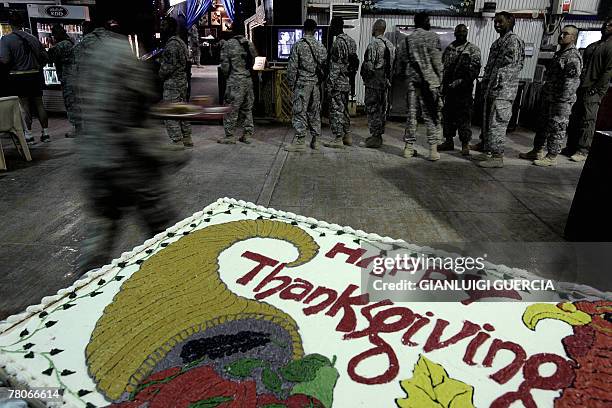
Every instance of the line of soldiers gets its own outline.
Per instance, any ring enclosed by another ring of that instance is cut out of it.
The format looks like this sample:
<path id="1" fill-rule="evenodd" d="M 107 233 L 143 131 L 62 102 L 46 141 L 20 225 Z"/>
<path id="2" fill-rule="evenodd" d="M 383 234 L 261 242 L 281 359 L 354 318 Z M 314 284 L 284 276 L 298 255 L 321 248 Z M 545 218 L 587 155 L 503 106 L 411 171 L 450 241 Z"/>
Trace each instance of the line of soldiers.
<path id="1" fill-rule="evenodd" d="M 442 54 L 440 39 L 431 29 L 429 17 L 426 13 L 415 14 L 415 31 L 395 47 L 384 35 L 387 26 L 384 20 L 376 20 L 372 32 L 373 39 L 366 50 L 360 72 L 365 86 L 365 103 L 370 136 L 359 146 L 373 148 L 382 147 L 393 77 L 404 80 L 407 85 L 406 100 L 408 111 L 404 140 L 404 158 L 416 157 L 415 145 L 418 112 L 425 122 L 430 149 L 428 159 L 435 162 L 440 159 L 439 151 L 454 150 L 454 137 L 458 131 L 463 156 L 470 156 L 470 149 L 483 152 L 473 158 L 481 168 L 503 168 L 505 138 L 519 84 L 519 75 L 525 63 L 525 43 L 514 31 L 515 17 L 507 12 L 498 12 L 493 24 L 499 37 L 491 46 L 481 85 L 483 100 L 483 123 L 479 143 L 472 145 L 471 121 L 473 106 L 473 85 L 481 70 L 481 53 L 479 48 L 467 40 L 468 28 L 462 23 L 455 28 L 455 39 Z M 560 47 L 547 71 L 543 92 L 545 110 L 541 128 L 537 132 L 532 151 L 520 154 L 521 158 L 533 160 L 535 165 L 547 167 L 556 165 L 556 156 L 561 152 L 575 161 L 585 160 L 593 136 L 598 109 L 610 81 L 612 58 L 612 19 L 608 19 L 602 28 L 602 40 L 588 47 L 585 53 L 585 64 L 575 45 L 579 29 L 572 25 L 564 26 L 558 40 Z M 348 93 L 353 55 L 357 45 L 343 32 L 343 21 L 336 17 L 330 24 L 330 36 L 335 37 L 330 53 L 314 37 L 317 26 L 313 20 L 305 20 L 304 37 L 292 47 L 286 79 L 294 92 L 293 107 L 293 123 L 296 133 L 295 141 L 285 149 L 291 151 L 306 151 L 306 135 L 311 134 L 310 148 L 317 149 L 321 131 L 321 83 L 327 82 L 330 104 L 330 119 L 334 140 L 323 145 L 340 148 L 351 144 L 348 111 Z M 560 147 L 567 130 L 569 136 L 566 148 L 562 152 Z M 548 149 L 548 155 L 543 154 L 544 144 Z M 329 64 L 329 75 L 324 69 Z"/>

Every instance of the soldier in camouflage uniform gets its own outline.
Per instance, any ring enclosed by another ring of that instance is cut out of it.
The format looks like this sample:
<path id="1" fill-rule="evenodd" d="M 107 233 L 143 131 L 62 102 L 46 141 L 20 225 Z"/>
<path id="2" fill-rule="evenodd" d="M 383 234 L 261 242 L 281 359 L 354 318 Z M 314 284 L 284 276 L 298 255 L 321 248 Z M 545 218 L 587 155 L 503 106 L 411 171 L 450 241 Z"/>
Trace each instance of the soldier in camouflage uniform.
<path id="1" fill-rule="evenodd" d="M 324 146 L 335 148 L 344 148 L 345 145 L 352 145 L 352 140 L 350 133 L 350 118 L 348 109 L 349 95 L 351 88 L 349 76 L 349 59 L 350 55 L 355 55 L 357 51 L 357 47 L 356 43 L 353 39 L 343 32 L 344 24 L 342 17 L 335 16 L 331 22 L 329 35 L 336 37 L 333 43 L 329 58 L 329 74 L 327 84 L 327 89 L 329 94 L 330 106 L 330 118 L 331 128 L 334 140 L 327 142 L 323 142 Z"/>
<path id="2" fill-rule="evenodd" d="M 546 70 L 545 81 L 542 91 L 543 116 L 540 121 L 541 125 L 536 134 L 534 141 L 534 147 L 530 152 L 518 154 L 520 158 L 533 161 L 536 166 L 548 167 L 556 165 L 556 159 L 561 150 L 561 145 L 566 132 L 572 107 L 576 100 L 576 93 L 580 84 L 580 75 L 582 68 L 582 58 L 575 46 L 578 34 L 578 28 L 572 25 L 568 25 L 563 28 L 559 37 L 558 42 L 561 47 Z M 545 157 L 543 152 L 545 144 L 549 152 Z"/>
<path id="3" fill-rule="evenodd" d="M 284 149 L 291 152 L 300 152 L 305 151 L 305 138 L 309 132 L 311 137 L 310 147 L 318 150 L 318 140 L 321 135 L 321 92 L 320 87 L 324 79 L 327 54 L 325 47 L 313 37 L 317 27 L 315 20 L 307 19 L 304 24 L 304 37 L 294 44 L 291 50 L 287 71 L 287 82 L 294 93 L 293 104 L 293 124 L 296 134 L 296 140 Z"/>
<path id="4" fill-rule="evenodd" d="M 477 46 L 467 41 L 468 29 L 464 24 L 459 24 L 455 29 L 455 41 L 448 46 L 444 52 L 442 58 L 444 69 L 442 92 L 444 96 L 443 119 L 443 131 L 445 142 L 438 147 L 438 151 L 454 150 L 454 138 L 457 131 L 462 145 L 462 153 L 465 157 L 470 155 L 469 145 L 472 135 L 471 124 L 473 101 L 473 83 L 480 73 L 481 65 L 481 51 Z"/>
<path id="5" fill-rule="evenodd" d="M 189 29 L 189 42 L 190 54 L 192 63 L 199 67 L 200 67 L 201 56 L 200 43 L 200 37 L 198 27 L 196 23 Z"/>
<path id="6" fill-rule="evenodd" d="M 81 113 L 81 109 L 83 104 L 82 95 L 87 93 L 87 79 L 82 77 L 82 71 L 84 66 L 91 58 L 90 54 L 97 44 L 112 33 L 104 27 L 96 27 L 92 24 L 86 27 L 91 31 L 85 31 L 85 24 L 84 27 L 84 35 L 81 41 L 74 46 L 73 51 L 73 56 L 74 62 L 72 70 L 74 97 L 73 116 L 76 123 L 75 128 L 76 135 L 79 136 L 83 128 L 83 119 Z"/>
<path id="7" fill-rule="evenodd" d="M 475 157 L 480 167 L 489 168 L 496 168 L 503 167 L 504 144 L 507 127 L 512 115 L 512 106 L 517 93 L 520 73 L 524 65 L 525 56 L 523 40 L 512 32 L 515 22 L 514 16 L 506 12 L 496 13 L 495 22 L 495 30 L 501 35 L 491 47 L 482 83 L 482 87 L 484 106 L 484 113 L 482 129 L 483 142 L 482 149 L 484 153 Z"/>
<path id="8" fill-rule="evenodd" d="M 225 94 L 225 102 L 233 107 L 232 111 L 225 115 L 224 122 L 225 137 L 217 142 L 221 143 L 232 144 L 236 143 L 234 132 L 237 126 L 243 127 L 243 134 L 239 140 L 244 143 L 250 143 L 254 130 L 253 115 L 254 95 L 252 75 L 252 68 L 257 52 L 253 44 L 240 33 L 243 26 L 236 24 L 234 28 L 235 37 L 225 42 L 221 51 L 221 70 L 227 82 Z"/>
<path id="9" fill-rule="evenodd" d="M 154 148 L 164 144 L 146 124 L 150 106 L 155 95 L 152 69 L 134 56 L 126 37 L 108 31 L 94 44 L 89 43 L 86 59 L 81 59 L 80 80 L 88 91 L 80 94 L 82 101 L 81 107 L 84 126 L 78 152 L 88 206 L 87 236 L 83 243 L 79 259 L 79 275 L 110 262 L 114 243 L 118 233 L 120 220 L 128 210 L 137 209 L 150 236 L 161 232 L 170 225 L 174 218 L 172 207 L 166 198 L 166 191 L 162 183 L 165 163 L 159 149 Z"/>
<path id="10" fill-rule="evenodd" d="M 610 82 L 612 78 L 612 16 L 609 16 L 601 27 L 602 36 L 601 40 L 591 44 L 583 52 L 583 67 L 580 86 L 577 93 L 577 100 L 573 108 L 568 127 L 566 147 L 560 153 L 569 156 L 572 161 L 579 162 L 586 161 L 595 132 L 599 109 L 602 101 L 608 92 Z"/>
<path id="11" fill-rule="evenodd" d="M 372 31 L 372 35 L 374 38 L 367 47 L 361 69 L 361 76 L 364 82 L 365 88 L 365 98 L 364 102 L 366 107 L 370 136 L 359 146 L 371 148 L 378 148 L 382 146 L 385 128 L 388 105 L 388 93 L 391 86 L 391 75 L 393 71 L 393 66 L 395 58 L 395 48 L 391 42 L 383 36 L 386 30 L 386 22 L 380 19 L 375 22 Z"/>
<path id="12" fill-rule="evenodd" d="M 417 104 L 420 109 L 427 128 L 428 141 L 430 146 L 429 160 L 436 161 L 440 159 L 437 148 L 442 135 L 441 112 L 442 102 L 440 90 L 442 83 L 443 68 L 441 58 L 441 44 L 438 35 L 429 31 L 431 27 L 428 14 L 420 12 L 416 14 L 414 18 L 416 30 L 400 43 L 398 50 L 398 59 L 400 68 L 405 76 L 408 84 L 407 97 L 408 116 L 407 120 L 404 140 L 406 144 L 404 150 L 404 157 L 409 158 L 417 154 L 414 147 L 416 141 L 417 125 Z"/>
<path id="13" fill-rule="evenodd" d="M 167 17 L 162 20 L 161 29 L 162 33 L 167 40 L 163 51 L 160 56 L 160 65 L 159 76 L 163 82 L 163 99 L 165 103 L 172 103 L 187 102 L 187 93 L 188 87 L 187 72 L 187 68 L 189 60 L 189 52 L 186 45 L 177 33 L 177 23 L 175 19 L 171 17 Z M 174 144 L 182 144 L 186 147 L 193 147 L 191 124 L 187 121 L 182 121 L 166 120 L 165 123 L 168 135 Z"/>
<path id="14" fill-rule="evenodd" d="M 74 130 L 64 136 L 74 138 L 77 124 L 74 113 L 75 98 L 75 94 L 72 75 L 74 62 L 74 44 L 62 26 L 56 23 L 51 30 L 56 44 L 48 51 L 50 62 L 54 63 L 57 71 L 58 77 L 61 83 L 64 102 L 66 108 L 68 120 L 72 125 Z"/>

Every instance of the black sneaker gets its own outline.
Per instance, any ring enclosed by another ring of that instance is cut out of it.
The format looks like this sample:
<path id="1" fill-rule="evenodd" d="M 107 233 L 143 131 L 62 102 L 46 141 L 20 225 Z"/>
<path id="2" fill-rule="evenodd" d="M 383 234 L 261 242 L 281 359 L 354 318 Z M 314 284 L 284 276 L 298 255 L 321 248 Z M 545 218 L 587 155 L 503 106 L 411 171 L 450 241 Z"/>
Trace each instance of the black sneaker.
<path id="1" fill-rule="evenodd" d="M 44 143 L 48 143 L 51 142 L 51 137 L 49 135 L 45 135 L 43 134 L 40 139 L 40 141 Z"/>
<path id="2" fill-rule="evenodd" d="M 34 137 L 32 136 L 28 137 L 26 137 L 26 140 L 25 138 L 27 144 L 30 145 L 35 145 L 37 143 Z"/>

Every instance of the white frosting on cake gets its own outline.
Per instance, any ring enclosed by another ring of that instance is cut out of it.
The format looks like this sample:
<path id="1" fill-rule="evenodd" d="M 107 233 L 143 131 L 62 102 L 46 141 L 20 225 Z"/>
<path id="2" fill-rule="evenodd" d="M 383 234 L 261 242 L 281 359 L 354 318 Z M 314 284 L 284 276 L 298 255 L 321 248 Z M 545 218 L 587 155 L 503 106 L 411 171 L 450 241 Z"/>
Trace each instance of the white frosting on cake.
<path id="1" fill-rule="evenodd" d="M 45 296 L 39 304 L 30 306 L 22 313 L 11 316 L 0 323 L 0 366 L 19 383 L 34 387 L 58 387 L 56 372 L 51 376 L 41 374 L 50 361 L 40 357 L 25 360 L 21 352 L 5 352 L 14 343 L 20 341 L 19 331 L 35 322 L 43 323 L 38 317 L 41 312 L 52 312 L 73 293 L 86 293 L 102 279 L 111 282 L 117 275 L 128 277 L 140 268 L 131 264 L 123 267 L 119 265 L 148 257 L 164 249 L 160 244 L 174 242 L 182 238 L 182 232 L 193 231 L 192 223 L 198 224 L 197 229 L 236 220 L 255 219 L 259 216 L 274 216 L 278 221 L 297 222 L 307 233 L 311 233 L 311 226 L 315 226 L 317 231 L 328 230 L 330 236 L 315 238 L 319 243 L 330 243 L 334 240 L 350 243 L 357 238 L 372 243 L 392 244 L 410 251 L 433 253 L 442 257 L 456 257 L 457 255 L 426 247 L 421 247 L 398 240 L 290 213 L 267 208 L 240 200 L 223 198 L 147 241 L 130 252 L 126 252 L 106 266 L 89 272 L 68 288 L 59 290 L 56 295 Z M 61 311 L 77 321 L 56 323 L 74 332 L 66 333 L 62 339 L 52 339 L 64 344 L 66 352 L 54 356 L 54 362 L 63 362 L 68 366 L 78 360 L 80 376 L 67 376 L 65 382 L 74 391 L 85 389 L 93 392 L 81 399 L 67 392 L 64 407 L 83 407 L 86 401 L 101 407 L 106 401 L 95 390 L 94 380 L 82 374 L 87 372 L 84 362 L 84 348 L 102 311 L 122 286 L 119 282 L 89 303 L 79 304 L 78 312 Z M 302 316 L 298 303 L 291 303 L 275 298 L 265 300 L 292 315 L 299 323 L 306 351 L 327 354 L 328 350 L 341 349 L 338 353 L 358 353 L 363 351 L 364 342 L 342 342 L 333 329 L 339 320 L 321 316 L 314 318 Z M 491 386 L 485 381 L 490 372 L 481 367 L 475 368 L 465 367 L 439 351 L 430 355 L 444 363 L 450 375 L 474 380 L 471 385 L 483 387 Z M 571 333 L 571 329 L 562 324 L 550 324 L 546 326 L 547 332 L 533 336 L 541 342 L 527 347 L 532 352 L 551 350 L 565 356 L 560 340 Z M 517 310 L 523 310 L 526 305 L 497 303 L 495 316 L 491 316 L 491 306 L 472 304 L 469 310 L 478 311 L 479 324 L 483 321 L 502 322 L 510 316 L 521 319 Z M 387 405 L 392 407 L 394 398 L 405 398 L 397 381 L 409 378 L 415 360 L 408 364 L 402 364 L 402 372 L 396 382 L 376 387 L 375 398 L 388 398 Z M 352 385 L 346 374 L 346 359 L 339 358 L 338 363 L 341 379 L 337 389 L 338 407 L 345 408 L 343 394 L 360 393 L 363 385 Z M 505 275 L 535 280 L 537 276 L 526 271 L 485 262 L 487 273 L 501 278 Z M 611 299 L 612 295 L 581 285 L 558 283 L 555 288 L 587 297 Z M 461 315 L 465 310 L 452 304 L 434 304 L 429 308 L 438 316 Z M 497 327 L 498 333 L 504 332 L 505 338 L 512 339 L 513 333 L 524 329 L 519 321 L 508 324 L 508 328 Z M 359 283 L 359 278 L 336 278 L 329 275 L 329 287 L 341 288 L 345 282 Z M 224 214 L 230 205 L 255 212 L 247 214 Z M 236 284 L 222 273 L 227 267 L 222 258 L 221 266 L 222 278 L 233 291 Z M 543 392 L 537 398 L 549 402 L 559 393 Z M 238 287 L 236 294 L 253 297 L 252 289 Z M 320 270 L 309 263 L 294 270 L 317 269 L 312 275 L 318 276 Z M 519 379 L 500 388 L 504 390 L 516 390 Z M 328 334 L 331 342 L 327 348 L 318 331 Z M 42 333 L 37 338 L 50 348 L 53 344 Z M 335 272 L 350 270 L 342 261 Z M 325 275 L 321 275 L 318 284 L 325 285 Z M 147 249 L 154 249 L 153 254 L 146 254 Z M 329 260 L 323 260 L 320 265 L 328 265 Z M 353 406 L 373 406 L 365 405 L 355 402 Z M 544 338 L 550 339 L 545 344 L 541 343 Z M 372 369 L 381 362 L 374 362 Z M 168 237 L 169 232 L 177 235 Z"/>

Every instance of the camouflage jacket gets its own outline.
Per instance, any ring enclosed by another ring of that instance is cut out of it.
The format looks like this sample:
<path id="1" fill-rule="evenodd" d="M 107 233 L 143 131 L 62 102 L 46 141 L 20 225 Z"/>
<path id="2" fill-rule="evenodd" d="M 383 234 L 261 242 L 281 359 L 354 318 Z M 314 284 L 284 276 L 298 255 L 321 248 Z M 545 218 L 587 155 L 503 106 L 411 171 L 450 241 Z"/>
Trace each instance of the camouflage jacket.
<path id="1" fill-rule="evenodd" d="M 324 46 L 311 35 L 305 35 L 302 39 L 295 43 L 291 50 L 287 71 L 287 79 L 288 83 L 292 89 L 297 85 L 306 85 L 319 83 L 319 79 L 317 73 L 318 69 L 324 72 L 327 59 L 327 52 Z"/>
<path id="2" fill-rule="evenodd" d="M 246 67 L 246 61 L 247 53 L 245 47 L 248 48 L 253 64 L 258 53 L 257 52 L 253 44 L 241 35 L 237 35 L 224 43 L 221 50 L 220 59 L 221 70 L 224 76 L 230 80 L 247 78 L 251 78 L 250 67 Z"/>
<path id="3" fill-rule="evenodd" d="M 510 31 L 503 36 L 499 38 L 492 44 L 485 69 L 482 84 L 483 90 L 489 98 L 505 100 L 515 100 L 519 82 L 519 75 L 524 66 L 525 56 L 525 46 L 523 40 L 519 38 L 516 34 Z"/>
<path id="4" fill-rule="evenodd" d="M 446 49 L 443 54 L 442 59 L 444 67 L 444 71 L 443 82 L 445 87 L 456 81 L 461 81 L 453 90 L 453 92 L 472 93 L 474 80 L 477 79 L 481 69 L 481 51 L 477 46 L 469 42 L 465 44 L 458 45 L 453 42 Z"/>
<path id="5" fill-rule="evenodd" d="M 384 89 L 391 86 L 391 77 L 393 73 L 393 69 L 395 58 L 395 48 L 391 42 L 382 35 L 374 38 L 367 47 L 361 69 L 361 75 L 366 87 L 374 89 Z M 389 66 L 386 65 L 385 56 L 386 49 L 389 49 L 390 57 Z M 390 76 L 387 76 L 386 72 L 390 72 Z"/>
<path id="6" fill-rule="evenodd" d="M 147 63 L 139 61 L 133 53 L 126 37 L 112 33 L 100 39 L 99 46 L 92 48 L 81 69 L 87 91 L 82 94 L 83 140 L 79 143 L 80 163 L 86 171 L 85 176 L 95 171 L 113 171 L 117 174 L 139 177 L 138 169 L 142 162 L 149 159 L 148 140 L 153 132 L 146 131 L 146 124 L 151 100 L 155 95 L 152 69 Z"/>
<path id="7" fill-rule="evenodd" d="M 200 44 L 199 31 L 197 25 L 194 24 L 190 29 L 189 32 L 189 45 L 192 47 L 198 47 Z"/>
<path id="8" fill-rule="evenodd" d="M 187 66 L 189 59 L 189 54 L 187 46 L 179 36 L 172 36 L 166 43 L 164 50 L 161 54 L 159 60 L 160 64 L 159 75 L 163 82 L 165 87 L 182 87 L 187 85 Z"/>
<path id="9" fill-rule="evenodd" d="M 580 84 L 580 74 L 582 70 L 582 58 L 579 52 L 573 44 L 566 49 L 557 51 L 554 57 L 547 69 L 545 75 L 545 83 L 543 89 L 543 93 L 548 101 L 559 103 L 574 103 L 577 97 L 576 93 Z"/>
<path id="10" fill-rule="evenodd" d="M 441 43 L 438 35 L 430 31 L 418 27 L 414 32 L 401 41 L 398 47 L 398 62 L 405 77 L 410 81 L 418 83 L 426 83 L 433 88 L 441 87 L 443 70 L 441 54 Z"/>
<path id="11" fill-rule="evenodd" d="M 72 68 L 74 64 L 74 45 L 72 41 L 68 39 L 61 41 L 54 46 L 48 51 L 50 62 L 54 63 L 57 70 L 59 80 L 64 83 L 68 77 L 72 74 Z"/>
<path id="12" fill-rule="evenodd" d="M 93 52 L 97 50 L 102 41 L 112 36 L 113 33 L 103 28 L 97 28 L 90 33 L 84 36 L 81 41 L 74 46 L 73 51 L 73 55 L 72 76 L 74 80 L 75 90 L 78 99 L 80 96 L 80 88 L 88 89 L 88 79 L 84 77 L 82 71 L 84 66 L 91 61 Z M 101 61 L 106 61 L 104 57 Z"/>
<path id="13" fill-rule="evenodd" d="M 332 46 L 329 58 L 329 66 L 328 89 L 348 92 L 351 90 L 349 76 L 349 55 L 357 53 L 357 46 L 355 41 L 344 32 L 336 37 Z"/>

